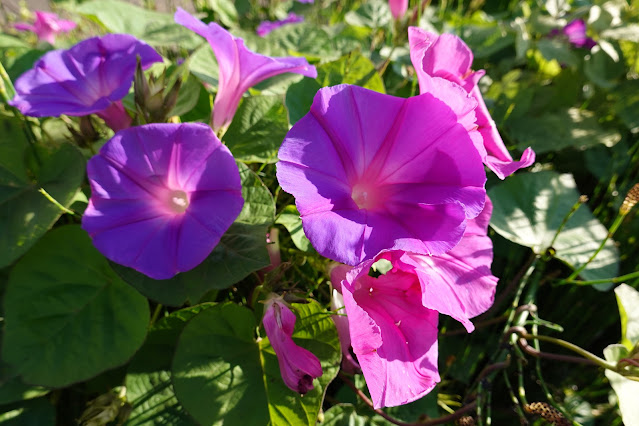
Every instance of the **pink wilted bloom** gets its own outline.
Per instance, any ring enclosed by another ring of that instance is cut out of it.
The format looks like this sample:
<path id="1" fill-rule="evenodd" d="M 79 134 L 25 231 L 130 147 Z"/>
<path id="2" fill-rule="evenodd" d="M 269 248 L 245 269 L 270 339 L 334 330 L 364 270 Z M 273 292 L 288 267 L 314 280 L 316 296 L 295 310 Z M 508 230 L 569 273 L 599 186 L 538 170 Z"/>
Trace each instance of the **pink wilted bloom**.
<path id="1" fill-rule="evenodd" d="M 263 318 L 263 324 L 271 345 L 277 356 L 282 378 L 285 384 L 293 391 L 304 394 L 313 389 L 313 380 L 323 374 L 322 368 L 317 357 L 309 351 L 295 344 L 292 337 L 296 320 L 295 314 L 278 298 L 269 300 Z"/>
<path id="2" fill-rule="evenodd" d="M 14 24 L 14 29 L 21 31 L 30 31 L 35 33 L 39 39 L 47 42 L 53 45 L 57 34 L 69 32 L 77 26 L 76 22 L 60 19 L 57 14 L 43 11 L 35 11 L 36 18 L 34 24 L 30 24 L 22 22 Z"/>
<path id="3" fill-rule="evenodd" d="M 320 89 L 315 97 L 309 113 L 295 124 L 285 138 L 278 155 L 277 177 L 282 189 L 295 196 L 306 236 L 321 255 L 348 265 L 356 265 L 386 249 L 404 250 L 424 254 L 441 254 L 453 248 L 463 235 L 467 220 L 476 216 L 484 207 L 486 174 L 471 138 L 481 137 L 475 130 L 474 101 L 463 89 L 439 78 L 430 93 L 406 99 L 382 94 L 356 86 L 342 85 Z"/>
<path id="4" fill-rule="evenodd" d="M 351 341 L 348 322 L 346 315 L 343 298 L 341 292 L 341 282 L 346 278 L 346 274 L 353 268 L 342 264 L 335 264 L 328 268 L 333 289 L 330 307 L 336 313 L 332 318 L 335 324 L 338 334 L 342 355 L 342 369 L 348 373 L 353 374 L 361 371 L 359 364 L 353 357 L 351 353 Z"/>
<path id="5" fill-rule="evenodd" d="M 478 129 L 483 139 L 475 140 L 475 147 L 480 154 L 484 162 L 501 180 L 521 168 L 527 167 L 534 163 L 535 155 L 531 148 L 527 148 L 522 155 L 520 161 L 514 161 L 506 148 L 485 104 L 477 83 L 484 74 L 483 69 L 474 73 L 471 69 L 473 58 L 472 52 L 460 38 L 452 34 L 443 34 L 439 36 L 435 34 L 416 27 L 409 27 L 409 39 L 411 60 L 415 68 L 422 93 L 426 90 L 432 77 L 440 77 L 460 85 L 475 98 L 478 104 L 476 111 Z"/>
<path id="6" fill-rule="evenodd" d="M 112 261 L 131 267 L 155 279 L 168 279 L 178 273 L 194 268 L 208 256 L 241 211 L 243 204 L 239 171 L 230 151 L 220 142 L 209 127 L 203 124 L 186 123 L 182 124 L 152 124 L 126 129 L 117 133 L 88 163 L 87 172 L 92 191 L 91 199 L 82 219 L 82 227 L 88 232 L 99 251 Z"/>
<path id="7" fill-rule="evenodd" d="M 304 58 L 295 57 L 273 58 L 255 53 L 247 49 L 242 38 L 236 38 L 216 23 L 205 24 L 179 7 L 175 15 L 175 21 L 205 38 L 209 43 L 215 54 L 219 67 L 219 87 L 214 101 L 213 120 L 213 129 L 217 131 L 229 125 L 239 105 L 242 95 L 251 87 L 270 77 L 287 72 L 297 73 L 314 78 L 318 75 L 315 67 L 311 66 Z"/>
<path id="8" fill-rule="evenodd" d="M 261 37 L 264 37 L 271 32 L 276 29 L 288 24 L 299 23 L 304 21 L 304 17 L 291 12 L 286 19 L 281 20 L 277 21 L 264 21 L 260 23 L 256 30 L 256 34 Z"/>
<path id="9" fill-rule="evenodd" d="M 485 311 L 492 305 L 497 281 L 490 271 L 492 260 L 492 244 L 486 233 L 492 207 L 489 202 L 480 216 L 470 222 L 463 239 L 454 249 L 445 254 L 432 257 L 399 251 L 384 252 L 354 268 L 342 283 L 344 302 L 349 324 L 352 346 L 360 365 L 376 408 L 405 404 L 420 398 L 432 390 L 440 379 L 437 366 L 437 336 L 438 313 L 446 314 L 460 321 L 470 333 L 474 328 L 469 319 Z M 391 263 L 392 269 L 376 278 L 368 275 L 370 267 L 381 258 Z"/>
<path id="10" fill-rule="evenodd" d="M 138 55 L 143 68 L 148 68 L 153 62 L 161 62 L 162 58 L 152 47 L 127 34 L 109 34 L 104 36 L 87 39 L 75 45 L 68 50 L 55 50 L 47 53 L 35 63 L 34 67 L 20 76 L 15 83 L 16 95 L 9 103 L 20 110 L 25 115 L 38 117 L 66 115 L 83 116 L 95 113 L 102 118 L 115 131 L 128 127 L 132 120 L 123 108 L 121 100 L 128 92 L 134 77 Z"/>
<path id="11" fill-rule="evenodd" d="M 568 38 L 568 40 L 573 46 L 581 48 L 585 48 L 589 50 L 593 48 L 597 44 L 594 40 L 586 35 L 586 22 L 582 19 L 577 19 L 572 21 L 565 26 L 562 31 Z"/>
<path id="12" fill-rule="evenodd" d="M 389 5 L 391 12 L 395 20 L 402 18 L 406 12 L 408 8 L 409 0 L 389 0 Z"/>

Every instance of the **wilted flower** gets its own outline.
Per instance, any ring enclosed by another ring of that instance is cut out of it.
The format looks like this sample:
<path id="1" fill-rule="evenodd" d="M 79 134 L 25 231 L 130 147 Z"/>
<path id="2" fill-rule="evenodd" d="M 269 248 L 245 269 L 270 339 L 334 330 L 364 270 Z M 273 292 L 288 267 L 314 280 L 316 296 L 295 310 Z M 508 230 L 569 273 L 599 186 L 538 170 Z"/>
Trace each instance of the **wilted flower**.
<path id="1" fill-rule="evenodd" d="M 353 357 L 351 353 L 351 341 L 348 321 L 345 310 L 343 296 L 335 289 L 333 289 L 331 304 L 331 308 L 336 314 L 331 317 L 336 327 L 340 343 L 342 354 L 342 369 L 348 373 L 352 374 L 362 371 L 358 363 Z"/>
<path id="2" fill-rule="evenodd" d="M 567 24 L 562 30 L 563 34 L 567 36 L 568 40 L 573 46 L 581 48 L 585 48 L 589 50 L 593 48 L 597 44 L 594 40 L 586 35 L 586 22 L 582 19 L 575 19 Z"/>
<path id="3" fill-rule="evenodd" d="M 260 37 L 264 37 L 271 32 L 276 29 L 288 24 L 299 23 L 304 21 L 304 17 L 291 12 L 288 17 L 282 20 L 274 21 L 264 21 L 260 23 L 256 30 L 256 34 L 260 36 Z"/>
<path id="4" fill-rule="evenodd" d="M 121 99 L 128 93 L 135 74 L 137 57 L 139 56 L 143 67 L 148 68 L 153 62 L 162 62 L 162 57 L 151 47 L 132 36 L 125 34 L 108 34 L 101 37 L 96 37 L 85 40 L 66 50 L 57 50 L 49 52 L 36 62 L 33 68 L 19 77 L 15 83 L 16 95 L 10 104 L 20 110 L 25 115 L 38 117 L 66 115 L 81 116 L 96 113 L 115 131 L 128 127 L 131 119 L 122 106 Z"/>
<path id="5" fill-rule="evenodd" d="M 77 25 L 75 22 L 67 20 L 60 19 L 57 14 L 43 11 L 35 11 L 36 18 L 34 24 L 31 24 L 22 22 L 14 24 L 14 29 L 21 31 L 31 31 L 35 33 L 39 39 L 47 42 L 51 44 L 55 43 L 56 34 L 68 32 L 74 29 Z"/>
<path id="6" fill-rule="evenodd" d="M 318 252 L 328 258 L 351 265 L 373 257 L 382 250 L 393 249 L 426 254 L 441 254 L 453 248 L 463 235 L 467 219 L 475 217 L 483 208 L 485 197 L 484 185 L 486 178 L 481 159 L 473 146 L 472 138 L 481 136 L 471 129 L 475 128 L 473 110 L 476 104 L 462 89 L 440 78 L 432 92 L 406 99 L 378 93 L 356 86 L 342 85 L 320 89 L 315 97 L 309 113 L 296 123 L 287 135 L 280 149 L 276 176 L 282 188 L 295 196 L 305 233 Z"/>
<path id="7" fill-rule="evenodd" d="M 520 161 L 514 161 L 506 148 L 485 104 L 477 83 L 484 74 L 483 69 L 474 73 L 471 69 L 473 58 L 472 52 L 460 38 L 452 34 L 446 34 L 438 35 L 416 27 L 409 27 L 410 54 L 412 63 L 415 68 L 422 93 L 426 90 L 432 77 L 440 77 L 455 83 L 461 86 L 474 97 L 478 104 L 476 111 L 478 130 L 481 134 L 483 140 L 475 140 L 475 147 L 480 154 L 484 162 L 501 180 L 521 168 L 527 167 L 534 163 L 535 155 L 531 148 L 527 148 L 523 153 Z"/>
<path id="8" fill-rule="evenodd" d="M 313 389 L 313 380 L 321 376 L 323 372 L 318 358 L 309 351 L 295 344 L 292 337 L 296 320 L 295 314 L 278 298 L 269 300 L 263 318 L 264 327 L 270 343 L 277 356 L 283 381 L 293 391 L 304 394 Z"/>
<path id="9" fill-rule="evenodd" d="M 389 5 L 391 12 L 395 20 L 402 18 L 406 12 L 408 8 L 409 0 L 389 0 Z"/>
<path id="10" fill-rule="evenodd" d="M 352 269 L 342 283 L 342 292 L 349 323 L 352 346 L 361 367 L 375 407 L 394 406 L 417 400 L 432 390 L 440 379 L 437 367 L 437 336 L 438 313 L 446 314 L 460 321 L 470 333 L 474 328 L 469 319 L 485 311 L 492 305 L 497 281 L 490 271 L 492 260 L 492 244 L 486 233 L 492 207 L 488 201 L 482 214 L 470 222 L 463 239 L 454 249 L 445 254 L 433 257 L 398 251 L 384 252 Z M 381 258 L 391 263 L 392 269 L 376 278 L 368 275 L 370 267 Z"/>
<path id="11" fill-rule="evenodd" d="M 175 21 L 205 38 L 209 43 L 215 54 L 219 67 L 219 87 L 214 101 L 213 120 L 213 129 L 217 131 L 229 125 L 239 105 L 242 96 L 249 88 L 270 77 L 287 72 L 297 73 L 314 78 L 318 75 L 315 67 L 309 65 L 305 58 L 296 57 L 273 58 L 255 53 L 247 49 L 242 39 L 233 37 L 230 33 L 216 23 L 212 22 L 207 25 L 179 7 L 175 15 Z"/>
<path id="12" fill-rule="evenodd" d="M 88 162 L 87 171 L 92 191 L 91 198 L 82 220 L 82 227 L 88 232 L 99 251 L 113 261 L 133 268 L 155 279 L 168 279 L 180 272 L 192 269 L 208 256 L 241 211 L 243 204 L 239 171 L 231 153 L 217 138 L 209 127 L 203 124 L 186 123 L 182 124 L 152 124 L 130 128 L 119 132 Z"/>

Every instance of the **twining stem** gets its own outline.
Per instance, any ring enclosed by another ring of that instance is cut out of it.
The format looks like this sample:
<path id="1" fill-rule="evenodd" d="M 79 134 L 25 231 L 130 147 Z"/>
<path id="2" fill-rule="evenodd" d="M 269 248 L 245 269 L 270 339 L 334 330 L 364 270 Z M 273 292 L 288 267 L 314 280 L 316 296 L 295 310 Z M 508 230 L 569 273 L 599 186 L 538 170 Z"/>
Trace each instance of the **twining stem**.
<path id="1" fill-rule="evenodd" d="M 162 304 L 158 304 L 155 309 L 152 316 L 149 324 L 149 328 L 154 325 L 160 314 L 163 308 L 163 306 Z"/>
<path id="2" fill-rule="evenodd" d="M 612 278 L 607 279 L 591 280 L 586 281 L 580 280 L 572 280 L 566 279 L 559 282 L 560 285 L 565 284 L 588 285 L 600 284 L 611 283 L 619 283 L 627 281 L 627 280 L 639 277 L 639 271 L 635 271 L 635 272 L 628 274 Z"/>
<path id="3" fill-rule="evenodd" d="M 73 211 L 67 208 L 62 205 L 54 198 L 43 188 L 39 188 L 39 192 L 44 195 L 44 197 L 57 207 L 62 211 L 65 213 L 70 214 L 74 216 L 78 215 Z"/>
<path id="4" fill-rule="evenodd" d="M 577 202 L 573 205 L 568 213 L 563 219 L 560 225 L 554 235 L 549 245 L 549 248 L 553 246 L 557 238 L 569 220 L 584 203 L 587 202 L 588 198 L 584 196 L 580 196 Z"/>

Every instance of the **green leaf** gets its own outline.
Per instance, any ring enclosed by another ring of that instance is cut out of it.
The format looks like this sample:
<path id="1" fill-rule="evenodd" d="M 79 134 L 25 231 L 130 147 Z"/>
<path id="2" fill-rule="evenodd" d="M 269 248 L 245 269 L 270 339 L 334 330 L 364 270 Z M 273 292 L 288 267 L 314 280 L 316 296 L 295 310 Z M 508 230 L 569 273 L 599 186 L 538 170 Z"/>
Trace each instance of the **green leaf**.
<path id="1" fill-rule="evenodd" d="M 617 27 L 613 28 L 607 28 L 601 32 L 600 36 L 604 38 L 612 39 L 617 40 L 626 40 L 634 42 L 639 44 L 639 24 L 635 23 L 629 23 L 622 26 Z"/>
<path id="2" fill-rule="evenodd" d="M 178 399 L 199 423 L 211 425 L 223 423 L 261 425 L 315 424 L 327 386 L 337 373 L 341 354 L 335 328 L 329 315 L 315 301 L 305 305 L 293 304 L 294 309 L 299 316 L 293 336 L 297 344 L 311 351 L 320 359 L 324 375 L 314 381 L 315 388 L 302 397 L 286 387 L 280 375 L 277 359 L 265 337 L 258 343 L 255 338 L 255 319 L 251 310 L 232 304 L 218 305 L 199 314 L 187 324 L 177 346 L 173 367 L 173 383 Z"/>
<path id="3" fill-rule="evenodd" d="M 2 372 L 0 380 L 0 404 L 7 404 L 15 402 L 35 398 L 47 394 L 50 389 L 28 385 L 22 382 L 19 377 L 16 377 L 11 368 L 2 363 L 0 370 Z M 4 370 L 10 370 L 5 372 Z"/>
<path id="4" fill-rule="evenodd" d="M 157 12 L 139 7 L 132 4 L 116 0 L 105 1 L 99 0 L 92 0 L 71 8 L 72 11 L 86 16 L 101 24 L 109 31 L 115 33 L 125 33 L 130 34 L 154 46 L 172 46 L 177 45 L 186 49 L 193 49 L 202 43 L 201 38 L 191 31 L 174 22 L 173 14 Z"/>
<path id="5" fill-rule="evenodd" d="M 354 11 L 349 11 L 345 16 L 345 21 L 350 25 L 358 27 L 369 28 L 373 30 L 387 26 L 393 21 L 388 2 L 382 0 L 366 1 L 364 4 Z"/>
<path id="6" fill-rule="evenodd" d="M 622 284 L 615 288 L 615 292 L 619 308 L 622 330 L 622 335 L 621 342 L 630 352 L 639 342 L 639 292 L 635 289 L 626 284 Z"/>
<path id="7" fill-rule="evenodd" d="M 631 132 L 635 133 L 639 132 L 639 80 L 623 81 L 615 90 L 614 94 L 615 98 L 613 108 L 615 113 Z"/>
<path id="8" fill-rule="evenodd" d="M 612 45 L 606 42 L 607 51 L 603 49 L 600 45 L 594 47 L 589 55 L 584 62 L 584 73 L 593 83 L 605 89 L 613 88 L 627 71 L 624 61 L 611 57 L 611 54 L 619 56 L 619 51 Z"/>
<path id="9" fill-rule="evenodd" d="M 169 114 L 169 116 L 181 116 L 192 110 L 198 103 L 200 96 L 200 92 L 202 88 L 202 84 L 193 75 L 187 74 L 188 76 L 183 82 L 179 92 L 176 104 Z"/>
<path id="10" fill-rule="evenodd" d="M 238 12 L 232 0 L 208 0 L 208 5 L 215 14 L 217 21 L 221 22 L 224 26 L 229 27 L 235 26 L 238 21 Z"/>
<path id="11" fill-rule="evenodd" d="M 202 81 L 212 86 L 216 87 L 218 86 L 219 72 L 219 67 L 213 51 L 208 43 L 204 43 L 197 49 L 193 53 L 189 58 L 189 70 Z"/>
<path id="12" fill-rule="evenodd" d="M 522 150 L 530 145 L 537 154 L 559 151 L 566 148 L 576 148 L 582 150 L 600 144 L 610 147 L 616 144 L 621 139 L 621 135 L 616 131 L 602 128 L 599 124 L 596 114 L 590 111 L 576 108 L 568 108 L 570 109 L 550 112 L 535 118 L 529 115 L 509 120 L 506 125 L 512 138 L 516 140 L 518 148 Z"/>
<path id="13" fill-rule="evenodd" d="M 0 230 L 0 268 L 9 265 L 28 250 L 57 220 L 63 212 L 60 208 L 47 199 L 38 189 L 42 188 L 63 206 L 69 207 L 83 179 L 85 162 L 81 153 L 74 146 L 67 144 L 43 146 L 30 146 L 17 120 L 0 119 Z"/>
<path id="14" fill-rule="evenodd" d="M 471 25 L 463 27 L 461 37 L 468 45 L 472 50 L 475 59 L 486 58 L 510 46 L 515 44 L 516 34 L 512 31 L 507 31 L 504 27 L 492 22 L 481 25 Z"/>
<path id="15" fill-rule="evenodd" d="M 288 130 L 288 122 L 287 113 L 280 97 L 272 96 L 253 96 L 244 99 L 234 116 L 231 124 L 223 139 L 235 158 L 246 163 L 258 162 L 265 163 L 275 163 L 277 159 L 277 152 Z"/>
<path id="16" fill-rule="evenodd" d="M 556 60 L 561 64 L 575 67 L 579 65 L 580 63 L 579 59 L 573 51 L 570 45 L 567 43 L 557 39 L 551 39 L 545 38 L 537 41 L 537 47 L 545 59 L 549 61 Z"/>
<path id="17" fill-rule="evenodd" d="M 12 365 L 25 382 L 52 387 L 61 387 L 84 380 L 125 363 L 141 345 L 146 335 L 149 313 L 147 300 L 116 276 L 104 258 L 93 246 L 88 235 L 77 224 L 54 229 L 43 237 L 15 266 L 10 274 L 4 302 L 5 316 L 5 329 L 2 347 L 2 360 Z"/>
<path id="18" fill-rule="evenodd" d="M 491 225 L 504 238 L 521 245 L 529 247 L 537 254 L 542 254 L 548 249 L 556 232 L 564 218 L 581 195 L 577 192 L 575 181 L 571 175 L 547 171 L 536 173 L 526 173 L 513 176 L 488 191 L 494 207 Z M 576 211 L 552 245 L 556 252 L 555 256 L 575 269 L 584 264 L 597 249 L 609 231 L 592 215 L 585 204 Z M 580 274 L 586 280 L 604 279 L 617 276 L 619 266 L 619 253 L 613 242 L 609 239 L 601 252 Z M 597 287 L 601 289 L 609 288 L 608 284 Z"/>
<path id="19" fill-rule="evenodd" d="M 1 426 L 31 426 L 54 425 L 56 422 L 56 411 L 54 406 L 45 398 L 41 398 L 33 400 L 25 401 L 19 408 L 15 408 L 5 412 L 0 406 L 0 423 Z"/>
<path id="20" fill-rule="evenodd" d="M 0 34 L 0 49 L 15 48 L 21 48 L 28 49 L 32 47 L 20 38 L 15 37 L 5 34 Z"/>
<path id="21" fill-rule="evenodd" d="M 372 418 L 363 415 L 358 413 L 355 406 L 351 404 L 337 404 L 334 405 L 324 413 L 324 419 L 321 423 L 322 426 L 367 426 L 386 425 L 389 423 L 380 416 L 376 415 Z"/>
<path id="22" fill-rule="evenodd" d="M 436 418 L 440 416 L 437 401 L 437 393 L 435 389 L 423 397 L 410 403 L 394 407 L 390 407 L 385 409 L 388 414 L 397 419 L 407 422 L 418 422 L 421 420 L 428 418 Z"/>
<path id="23" fill-rule="evenodd" d="M 631 380 L 621 375 L 610 370 L 606 369 L 605 374 L 618 398 L 619 408 L 624 424 L 629 425 L 634 425 L 639 424 L 639 404 L 637 404 L 637 395 L 639 395 L 639 382 Z M 610 362 L 615 362 L 620 359 L 628 356 L 628 350 L 624 345 L 618 344 L 613 344 L 605 348 L 603 352 L 606 360 Z"/>
<path id="24" fill-rule="evenodd" d="M 306 79 L 292 85 L 287 92 L 285 101 L 291 124 L 295 123 L 309 111 L 314 97 L 318 90 L 322 87 L 332 86 L 340 84 L 352 84 L 380 92 L 385 93 L 383 81 L 372 62 L 358 51 L 353 51 L 337 60 L 317 66 L 318 76 L 316 80 Z"/>
<path id="25" fill-rule="evenodd" d="M 255 173 L 242 163 L 238 163 L 242 184 L 242 193 L 245 201 L 242 211 L 236 220 L 222 237 L 219 243 L 205 260 L 195 268 L 167 280 L 155 280 L 130 268 L 113 263 L 112 266 L 119 276 L 147 297 L 167 306 L 181 306 L 188 300 L 193 304 L 197 303 L 205 293 L 212 289 L 222 289 L 238 282 L 253 272 L 270 265 L 270 260 L 266 247 L 266 235 L 268 227 L 274 222 L 275 207 L 273 198 L 270 192 Z"/>
<path id="26" fill-rule="evenodd" d="M 277 224 L 281 224 L 287 229 L 291 236 L 291 238 L 296 247 L 301 250 L 307 252 L 313 249 L 309 240 L 305 235 L 300 215 L 295 206 L 291 205 L 287 205 L 284 209 L 276 221 Z"/>

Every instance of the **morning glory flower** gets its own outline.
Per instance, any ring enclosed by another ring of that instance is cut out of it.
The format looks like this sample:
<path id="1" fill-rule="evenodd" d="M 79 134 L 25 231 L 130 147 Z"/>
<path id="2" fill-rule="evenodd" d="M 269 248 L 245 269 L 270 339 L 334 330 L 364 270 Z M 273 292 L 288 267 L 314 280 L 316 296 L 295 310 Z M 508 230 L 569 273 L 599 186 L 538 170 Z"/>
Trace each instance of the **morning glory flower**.
<path id="1" fill-rule="evenodd" d="M 239 214 L 243 205 L 239 171 L 230 151 L 220 142 L 208 126 L 197 123 L 178 124 L 151 124 L 122 130 L 104 145 L 98 154 L 89 161 L 87 168 L 92 194 L 81 225 L 89 234 L 98 250 L 110 260 L 135 269 L 155 279 L 168 279 L 178 273 L 192 269 L 207 257 Z"/>
<path id="2" fill-rule="evenodd" d="M 57 14 L 49 12 L 39 11 L 35 11 L 35 20 L 33 24 L 26 23 L 22 22 L 14 24 L 14 28 L 19 31 L 30 31 L 35 33 L 39 40 L 45 41 L 53 45 L 57 34 L 69 32 L 77 26 L 76 22 L 60 19 Z"/>
<path id="3" fill-rule="evenodd" d="M 473 139 L 482 137 L 475 130 L 474 101 L 462 88 L 442 79 L 437 79 L 429 93 L 406 99 L 383 94 L 356 86 L 342 85 L 320 89 L 315 97 L 309 113 L 296 123 L 286 136 L 278 154 L 277 177 L 283 190 L 295 196 L 306 236 L 321 255 L 352 266 L 373 257 L 382 250 L 393 249 L 425 254 L 441 254 L 453 248 L 463 235 L 467 220 L 476 217 L 484 207 L 486 175 L 480 157 L 473 145 Z"/>
<path id="4" fill-rule="evenodd" d="M 277 356 L 282 378 L 285 384 L 293 391 L 304 394 L 313 389 L 313 380 L 321 376 L 323 372 L 319 359 L 311 352 L 295 344 L 292 338 L 296 320 L 295 314 L 291 311 L 281 299 L 275 298 L 268 301 L 263 319 L 264 327 L 270 343 Z"/>
<path id="5" fill-rule="evenodd" d="M 437 328 L 439 312 L 459 320 L 470 333 L 474 328 L 469 319 L 487 310 L 493 303 L 497 278 L 491 275 L 492 243 L 486 233 L 493 206 L 487 201 L 484 211 L 475 219 L 470 222 L 464 237 L 456 247 L 446 254 L 431 257 L 400 251 L 384 252 L 352 269 L 341 283 L 345 309 L 348 318 L 352 347 L 363 373 L 375 407 L 395 406 L 415 401 L 431 391 L 440 380 L 437 365 Z M 376 278 L 368 275 L 371 265 L 382 259 L 391 263 L 392 269 Z"/>
<path id="6" fill-rule="evenodd" d="M 586 22 L 582 19 L 575 19 L 567 24 L 563 29 L 562 32 L 567 36 L 568 40 L 573 46 L 581 48 L 585 48 L 589 50 L 593 48 L 597 44 L 594 40 L 586 35 Z"/>
<path id="7" fill-rule="evenodd" d="M 20 76 L 15 82 L 16 96 L 9 103 L 20 110 L 24 115 L 39 117 L 66 115 L 83 116 L 94 113 L 104 119 L 107 125 L 116 131 L 130 126 L 131 119 L 122 106 L 121 99 L 128 93 L 135 73 L 137 59 L 139 55 L 142 67 L 147 69 L 153 62 L 161 62 L 162 58 L 152 47 L 127 34 L 108 34 L 101 37 L 94 37 L 83 41 L 66 50 L 55 50 L 47 53 L 35 63 L 34 67 Z"/>
<path id="8" fill-rule="evenodd" d="M 205 24 L 179 7 L 175 15 L 175 22 L 206 38 L 214 52 L 219 66 L 219 86 L 214 102 L 212 124 L 215 131 L 225 128 L 229 125 L 239 105 L 242 95 L 251 87 L 270 77 L 288 72 L 300 74 L 314 78 L 318 75 L 315 67 L 309 65 L 305 58 L 293 57 L 274 58 L 258 54 L 247 49 L 242 39 L 234 37 L 227 31 L 216 23 Z"/>
<path id="9" fill-rule="evenodd" d="M 264 21 L 259 24 L 256 30 L 256 34 L 261 37 L 264 37 L 268 34 L 276 29 L 288 24 L 299 23 L 304 21 L 304 17 L 291 12 L 285 19 L 277 21 Z"/>
<path id="10" fill-rule="evenodd" d="M 389 5 L 391 12 L 395 20 L 402 18 L 406 12 L 408 8 L 409 0 L 389 0 Z"/>
<path id="11" fill-rule="evenodd" d="M 519 162 L 514 160 L 506 148 L 485 104 L 477 83 L 484 74 L 483 69 L 474 73 L 471 69 L 473 58 L 472 52 L 460 38 L 452 34 L 446 34 L 438 35 L 416 27 L 409 27 L 410 57 L 417 74 L 421 93 L 425 91 L 431 77 L 440 77 L 455 83 L 461 86 L 474 97 L 478 104 L 476 112 L 478 129 L 482 136 L 483 140 L 476 140 L 475 147 L 480 154 L 485 165 L 491 169 L 501 180 L 521 168 L 527 167 L 534 163 L 535 155 L 531 148 L 526 148 Z"/>

